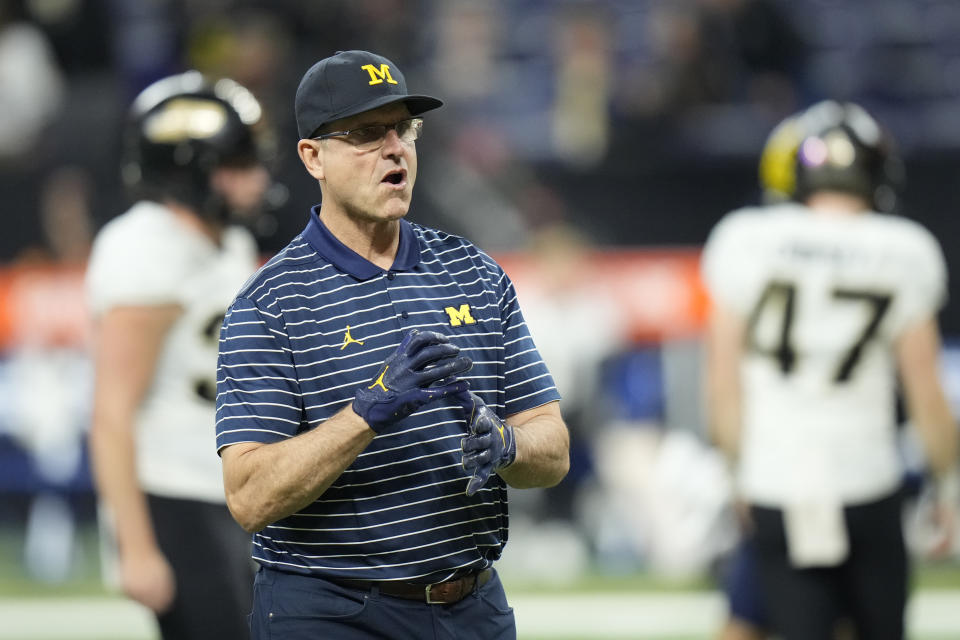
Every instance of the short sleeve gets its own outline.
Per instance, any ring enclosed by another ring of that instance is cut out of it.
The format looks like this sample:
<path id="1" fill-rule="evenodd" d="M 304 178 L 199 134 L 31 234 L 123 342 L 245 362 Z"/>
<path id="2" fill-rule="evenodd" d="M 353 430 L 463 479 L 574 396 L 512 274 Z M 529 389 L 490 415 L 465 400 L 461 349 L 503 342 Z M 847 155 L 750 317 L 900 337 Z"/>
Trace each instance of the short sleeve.
<path id="1" fill-rule="evenodd" d="M 510 415 L 555 401 L 560 400 L 560 396 L 553 379 L 535 344 L 521 310 L 514 285 L 504 271 L 498 269 L 496 273 L 505 352 L 504 356 L 505 372 L 505 415 Z"/>
<path id="2" fill-rule="evenodd" d="M 181 301 L 183 281 L 192 267 L 186 241 L 155 220 L 145 220 L 136 212 L 128 212 L 104 228 L 94 242 L 86 275 L 87 298 L 90 309 L 98 315 L 113 307 L 176 304 Z"/>
<path id="3" fill-rule="evenodd" d="M 947 267 L 941 247 L 935 237 L 925 229 L 916 224 L 915 232 L 907 246 L 902 273 L 905 277 L 900 295 L 900 308 L 901 323 L 904 328 L 938 313 L 947 301 Z"/>
<path id="4" fill-rule="evenodd" d="M 758 255 L 750 241 L 752 223 L 757 215 L 744 212 L 733 212 L 724 217 L 712 230 L 705 245 L 701 260 L 701 269 L 703 280 L 713 301 L 725 305 L 742 314 L 748 314 L 753 303 Z"/>
<path id="5" fill-rule="evenodd" d="M 261 309 L 248 299 L 237 298 L 225 316 L 220 335 L 217 372 L 216 439 L 218 453 L 223 447 L 242 442 L 272 443 L 294 436 L 300 431 L 302 412 L 301 395 L 287 338 L 280 319 Z"/>

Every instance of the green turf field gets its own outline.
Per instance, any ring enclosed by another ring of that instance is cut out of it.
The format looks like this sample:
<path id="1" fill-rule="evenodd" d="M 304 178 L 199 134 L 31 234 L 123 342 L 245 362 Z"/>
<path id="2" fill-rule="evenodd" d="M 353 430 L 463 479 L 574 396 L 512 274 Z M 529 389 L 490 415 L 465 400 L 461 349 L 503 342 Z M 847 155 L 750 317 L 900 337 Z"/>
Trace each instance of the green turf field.
<path id="1" fill-rule="evenodd" d="M 561 585 L 514 574 L 504 565 L 503 576 L 517 619 L 521 640 L 702 640 L 712 637 L 724 616 L 723 600 L 709 579 L 673 581 L 642 573 L 615 576 L 591 573 Z M 88 529 L 81 532 L 70 578 L 61 584 L 45 584 L 29 579 L 22 560 L 22 538 L 15 532 L 0 530 L 0 640 L 157 640 L 151 616 L 141 608 L 105 590 L 100 581 L 95 531 Z M 924 565 L 916 571 L 910 622 L 912 640 L 946 640 L 960 638 L 960 565 Z"/>

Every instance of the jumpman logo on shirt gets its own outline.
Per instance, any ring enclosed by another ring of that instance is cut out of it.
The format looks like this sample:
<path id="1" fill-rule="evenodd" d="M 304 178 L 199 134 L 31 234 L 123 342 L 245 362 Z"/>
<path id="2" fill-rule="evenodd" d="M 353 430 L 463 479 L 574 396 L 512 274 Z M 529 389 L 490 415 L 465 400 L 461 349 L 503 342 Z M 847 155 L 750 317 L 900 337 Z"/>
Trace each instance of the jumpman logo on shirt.
<path id="1" fill-rule="evenodd" d="M 348 345 L 352 343 L 356 343 L 362 346 L 365 342 L 352 338 L 350 331 L 350 327 L 349 324 L 346 328 L 343 345 L 341 346 L 341 350 L 345 349 Z"/>

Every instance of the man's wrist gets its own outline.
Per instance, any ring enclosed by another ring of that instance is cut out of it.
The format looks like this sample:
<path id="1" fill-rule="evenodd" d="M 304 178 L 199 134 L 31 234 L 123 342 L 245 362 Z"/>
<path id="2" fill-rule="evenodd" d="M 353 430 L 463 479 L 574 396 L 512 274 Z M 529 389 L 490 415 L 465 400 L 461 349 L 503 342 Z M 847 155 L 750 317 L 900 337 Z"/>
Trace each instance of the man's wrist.
<path id="1" fill-rule="evenodd" d="M 501 459 L 501 464 L 496 468 L 499 470 L 507 469 L 515 463 L 517 458 L 517 447 L 516 432 L 515 428 L 509 425 L 505 421 L 500 421 L 502 432 L 504 439 L 505 447 Z"/>
<path id="2" fill-rule="evenodd" d="M 355 397 L 350 405 L 350 409 L 354 415 L 355 415 L 362 421 L 372 430 L 376 431 L 373 426 L 368 422 L 366 418 L 361 411 L 357 406 L 358 399 Z"/>
<path id="3" fill-rule="evenodd" d="M 371 392 L 366 389 L 362 388 L 356 392 L 354 399 L 351 403 L 351 407 L 354 413 L 362 419 L 370 429 L 379 434 L 383 429 L 389 425 L 390 421 L 376 419 L 376 414 L 383 412 L 377 410 L 378 398 Z"/>

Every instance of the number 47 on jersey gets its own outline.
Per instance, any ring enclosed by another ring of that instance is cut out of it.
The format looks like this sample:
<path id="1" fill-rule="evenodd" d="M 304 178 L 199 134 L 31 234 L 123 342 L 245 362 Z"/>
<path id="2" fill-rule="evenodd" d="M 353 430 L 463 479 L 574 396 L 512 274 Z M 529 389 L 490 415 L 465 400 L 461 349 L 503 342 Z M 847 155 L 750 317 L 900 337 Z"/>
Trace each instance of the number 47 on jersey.
<path id="1" fill-rule="evenodd" d="M 748 321 L 747 338 L 747 348 L 752 352 L 766 355 L 774 359 L 783 373 L 787 375 L 793 372 L 797 364 L 798 354 L 793 337 L 794 320 L 796 312 L 798 289 L 795 283 L 787 281 L 770 281 L 752 310 Z M 832 379 L 836 383 L 844 383 L 852 377 L 867 344 L 876 337 L 881 323 L 891 304 L 892 296 L 882 292 L 843 288 L 835 288 L 830 291 L 831 300 L 839 305 L 861 304 L 867 306 L 869 312 L 866 317 L 866 321 L 852 343 L 842 351 Z M 773 345 L 761 345 L 758 340 L 758 326 L 761 316 L 771 313 L 780 313 L 777 337 Z"/>

